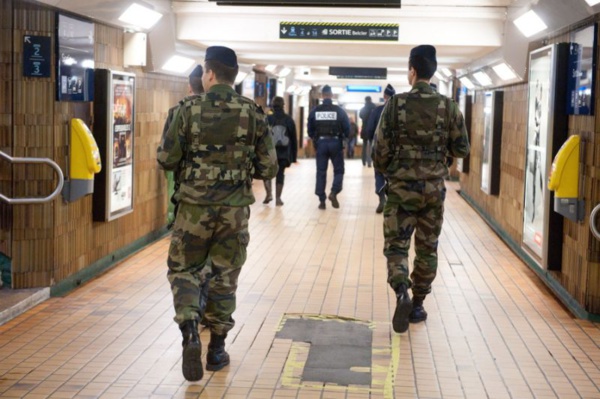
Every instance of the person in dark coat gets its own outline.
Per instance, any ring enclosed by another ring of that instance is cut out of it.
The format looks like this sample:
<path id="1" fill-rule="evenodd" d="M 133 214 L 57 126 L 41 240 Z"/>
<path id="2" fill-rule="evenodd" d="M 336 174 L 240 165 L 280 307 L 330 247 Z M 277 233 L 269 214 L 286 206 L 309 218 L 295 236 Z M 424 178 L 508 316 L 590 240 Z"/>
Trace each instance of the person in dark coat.
<path id="1" fill-rule="evenodd" d="M 280 206 L 284 205 L 281 199 L 282 192 L 284 185 L 285 173 L 285 169 L 297 161 L 297 141 L 296 126 L 294 120 L 284 112 L 284 98 L 277 96 L 272 101 L 273 114 L 269 115 L 267 119 L 272 132 L 279 130 L 287 137 L 287 143 L 278 143 L 274 140 L 279 168 L 276 178 L 276 206 Z M 266 193 L 266 197 L 263 203 L 266 204 L 272 200 L 272 184 L 271 180 L 264 180 Z"/>
<path id="2" fill-rule="evenodd" d="M 375 103 L 374 105 L 370 96 L 365 96 L 365 104 L 359 112 L 359 116 L 362 122 L 361 125 L 361 131 L 360 135 L 363 142 L 362 154 L 361 154 L 363 166 L 368 165 L 370 168 L 372 164 L 371 151 L 372 141 L 368 139 L 366 133 L 366 129 L 370 115 L 375 108 Z"/>

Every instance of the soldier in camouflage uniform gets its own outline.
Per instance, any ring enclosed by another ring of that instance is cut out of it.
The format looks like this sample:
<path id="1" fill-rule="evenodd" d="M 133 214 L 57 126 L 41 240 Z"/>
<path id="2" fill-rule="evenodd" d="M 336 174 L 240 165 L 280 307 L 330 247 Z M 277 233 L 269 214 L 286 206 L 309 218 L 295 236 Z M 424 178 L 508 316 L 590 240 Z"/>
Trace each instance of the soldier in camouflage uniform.
<path id="1" fill-rule="evenodd" d="M 378 138 L 374 153 L 374 167 L 387 178 L 387 201 L 384 208 L 384 253 L 387 259 L 388 271 L 388 282 L 396 293 L 397 303 L 392 322 L 395 331 L 401 333 L 406 331 L 410 322 L 426 321 L 427 315 L 423 306 L 424 299 L 431 291 L 431 285 L 436 275 L 438 238 L 441 233 L 446 192 L 444 178 L 449 174 L 445 159 L 449 156 L 463 158 L 469 153 L 469 144 L 463 117 L 455 102 L 435 92 L 428 84 L 437 68 L 435 48 L 429 45 L 421 45 L 410 50 L 408 82 L 413 86 L 411 92 L 395 95 L 385 106 L 376 133 Z M 413 232 L 415 233 L 415 257 L 413 270 L 409 277 L 408 253 Z M 412 288 L 413 297 L 411 302 L 408 293 L 408 287 Z"/>
<path id="2" fill-rule="evenodd" d="M 225 350 L 225 337 L 235 324 L 232 315 L 236 307 L 236 292 L 238 277 L 246 258 L 246 249 L 249 242 L 248 221 L 250 214 L 250 206 L 255 200 L 252 190 L 252 178 L 273 179 L 277 172 L 277 161 L 273 142 L 267 132 L 266 116 L 252 100 L 238 95 L 232 88 L 238 69 L 236 53 L 232 50 L 221 45 L 207 48 L 202 82 L 207 92 L 182 104 L 177 111 L 166 135 L 158 148 L 158 162 L 166 170 L 179 170 L 180 187 L 175 195 L 179 207 L 174 226 L 168 260 L 168 278 L 172 289 L 177 322 L 183 334 L 183 375 L 187 380 L 196 381 L 202 379 L 201 346 L 198 330 L 200 288 L 206 280 L 206 262 L 211 259 L 211 286 L 205 313 L 211 332 L 206 362 L 206 370 L 217 371 L 229 364 L 229 356 Z"/>

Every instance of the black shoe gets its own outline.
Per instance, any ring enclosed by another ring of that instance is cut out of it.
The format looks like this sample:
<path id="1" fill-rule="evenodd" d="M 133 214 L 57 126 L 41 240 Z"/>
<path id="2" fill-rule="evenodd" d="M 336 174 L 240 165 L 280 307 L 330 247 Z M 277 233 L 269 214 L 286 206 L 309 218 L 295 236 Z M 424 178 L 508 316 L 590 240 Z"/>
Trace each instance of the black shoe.
<path id="1" fill-rule="evenodd" d="M 230 363 L 230 358 L 228 354 L 225 350 L 225 341 L 226 335 L 218 335 L 211 332 L 211 339 L 209 343 L 207 355 L 207 360 L 206 369 L 212 371 L 219 371 Z"/>
<path id="2" fill-rule="evenodd" d="M 385 199 L 385 194 L 379 194 L 379 203 L 376 209 L 376 213 L 380 214 L 381 213 L 383 212 L 385 204 L 386 198 Z"/>
<path id="3" fill-rule="evenodd" d="M 318 207 L 318 209 L 324 210 L 326 209 L 326 205 L 324 201 L 320 202 L 320 203 Z"/>
<path id="4" fill-rule="evenodd" d="M 401 284 L 396 290 L 397 302 L 396 307 L 393 318 L 392 323 L 394 331 L 398 333 L 403 333 L 407 331 L 409 325 L 409 321 L 408 317 L 412 310 L 412 302 L 409 297 L 406 284 Z"/>
<path id="5" fill-rule="evenodd" d="M 427 313 L 424 308 L 423 304 L 424 298 L 413 298 L 412 305 L 413 305 L 412 310 L 409 315 L 409 323 L 418 323 L 427 320 Z"/>
<path id="6" fill-rule="evenodd" d="M 332 203 L 333 208 L 339 208 L 339 203 L 337 199 L 337 194 L 332 192 L 331 192 L 328 198 Z"/>
<path id="7" fill-rule="evenodd" d="M 189 381 L 198 381 L 202 379 L 203 375 L 203 369 L 201 359 L 201 344 L 198 332 L 198 324 L 196 320 L 187 320 L 179 326 L 183 336 L 182 370 L 184 378 Z"/>

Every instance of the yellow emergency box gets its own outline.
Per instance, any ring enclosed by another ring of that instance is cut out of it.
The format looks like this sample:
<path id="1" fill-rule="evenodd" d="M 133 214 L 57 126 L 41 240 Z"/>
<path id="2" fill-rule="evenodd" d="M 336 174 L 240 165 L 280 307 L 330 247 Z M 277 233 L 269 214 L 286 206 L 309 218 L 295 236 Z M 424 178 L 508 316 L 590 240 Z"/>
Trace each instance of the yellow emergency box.
<path id="1" fill-rule="evenodd" d="M 554 210 L 564 216 L 572 220 L 577 221 L 582 220 L 583 214 L 583 201 L 579 200 L 580 150 L 580 137 L 577 135 L 573 135 L 563 144 L 556 155 L 552 164 L 552 169 L 548 185 L 548 189 L 555 192 Z"/>
<path id="2" fill-rule="evenodd" d="M 96 142 L 90 130 L 82 120 L 77 118 L 72 118 L 70 125 L 69 168 L 69 180 L 65 182 L 63 190 L 63 197 L 70 202 L 75 200 L 85 195 L 93 193 L 94 179 L 94 174 L 100 172 L 101 168 L 101 161 L 100 152 Z"/>
<path id="3" fill-rule="evenodd" d="M 76 179 L 93 180 L 94 174 L 100 172 L 101 168 L 101 161 L 99 149 L 95 140 L 90 130 L 82 120 L 77 118 L 71 119 L 70 150 L 70 179 Z"/>

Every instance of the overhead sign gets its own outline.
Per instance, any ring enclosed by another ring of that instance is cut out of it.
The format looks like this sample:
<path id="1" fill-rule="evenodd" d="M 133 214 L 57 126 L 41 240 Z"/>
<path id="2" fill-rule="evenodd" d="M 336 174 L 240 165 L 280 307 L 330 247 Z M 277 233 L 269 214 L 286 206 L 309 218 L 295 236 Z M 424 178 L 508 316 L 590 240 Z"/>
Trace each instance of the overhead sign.
<path id="1" fill-rule="evenodd" d="M 348 23 L 314 22 L 280 22 L 280 39 L 320 40 L 351 40 L 374 41 L 397 41 L 399 32 L 399 24 L 384 23 L 380 24 L 374 23 Z"/>
<path id="2" fill-rule="evenodd" d="M 23 77 L 50 77 L 51 70 L 50 66 L 51 58 L 51 38 L 48 36 L 40 36 L 24 35 L 23 40 Z"/>
<path id="3" fill-rule="evenodd" d="M 361 67 L 329 67 L 329 75 L 333 75 L 340 79 L 387 79 L 387 68 Z"/>

